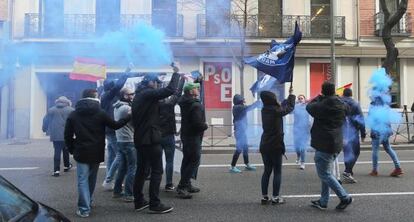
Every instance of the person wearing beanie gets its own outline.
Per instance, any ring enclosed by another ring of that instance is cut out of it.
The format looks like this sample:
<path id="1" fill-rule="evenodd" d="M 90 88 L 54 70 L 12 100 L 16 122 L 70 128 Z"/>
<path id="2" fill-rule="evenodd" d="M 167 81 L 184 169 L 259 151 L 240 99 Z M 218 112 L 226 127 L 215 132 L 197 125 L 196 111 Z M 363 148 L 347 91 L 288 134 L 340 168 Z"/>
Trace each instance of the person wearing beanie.
<path id="1" fill-rule="evenodd" d="M 61 153 L 63 153 L 64 168 L 64 172 L 68 172 L 72 167 L 69 158 L 69 154 L 64 142 L 64 131 L 66 120 L 71 112 L 74 110 L 71 106 L 71 102 L 66 96 L 61 96 L 55 101 L 55 105 L 48 110 L 43 120 L 42 130 L 50 136 L 50 141 L 52 141 L 54 149 L 54 168 L 52 176 L 58 177 L 60 175 L 60 171 Z"/>

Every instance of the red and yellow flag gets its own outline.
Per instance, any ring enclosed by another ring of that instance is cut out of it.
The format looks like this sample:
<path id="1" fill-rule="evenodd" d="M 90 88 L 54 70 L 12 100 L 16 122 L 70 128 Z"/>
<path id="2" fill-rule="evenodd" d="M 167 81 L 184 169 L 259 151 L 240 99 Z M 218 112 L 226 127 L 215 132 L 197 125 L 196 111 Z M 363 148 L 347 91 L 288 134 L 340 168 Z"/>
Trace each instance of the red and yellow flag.
<path id="1" fill-rule="evenodd" d="M 81 80 L 95 82 L 100 79 L 105 79 L 106 77 L 106 65 L 104 61 L 88 58 L 76 58 L 74 62 L 74 64 L 73 71 L 69 74 L 70 79 L 75 80 Z"/>
<path id="2" fill-rule="evenodd" d="M 350 84 L 347 84 L 337 89 L 336 88 L 336 93 L 338 96 L 342 96 L 344 91 L 344 89 L 349 88 L 352 86 L 352 83 L 348 83 Z"/>

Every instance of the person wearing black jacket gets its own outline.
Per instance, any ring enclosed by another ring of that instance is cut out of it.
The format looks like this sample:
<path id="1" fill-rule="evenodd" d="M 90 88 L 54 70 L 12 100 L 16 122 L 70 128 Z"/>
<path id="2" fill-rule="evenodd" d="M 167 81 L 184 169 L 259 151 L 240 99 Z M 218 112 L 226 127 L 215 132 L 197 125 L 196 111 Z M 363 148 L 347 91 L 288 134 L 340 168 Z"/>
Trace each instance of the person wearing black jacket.
<path id="1" fill-rule="evenodd" d="M 119 158 L 115 158 L 118 150 L 116 137 L 115 132 L 113 129 L 106 127 L 107 150 L 106 175 L 102 185 L 106 190 L 111 190 L 113 187 L 113 182 L 115 174 L 118 168 L 119 162 Z M 129 73 L 130 69 L 129 66 L 124 74 L 115 82 L 112 80 L 106 79 L 104 82 L 104 91 L 101 97 L 101 107 L 113 120 L 114 116 L 114 109 L 113 104 L 119 100 L 119 92 L 123 87 L 128 77 L 127 73 Z"/>
<path id="2" fill-rule="evenodd" d="M 245 103 L 245 99 L 241 95 L 237 94 L 233 98 L 233 107 L 232 111 L 233 115 L 234 134 L 236 141 L 236 149 L 233 155 L 231 166 L 229 172 L 234 173 L 241 173 L 241 170 L 236 167 L 236 164 L 240 154 L 243 152 L 243 156 L 244 162 L 246 166 L 245 169 L 253 171 L 257 169 L 249 164 L 248 151 L 248 144 L 247 137 L 246 133 L 248 125 L 247 120 L 247 112 L 248 112 L 256 108 L 260 102 L 260 100 L 250 105 L 246 106 Z"/>
<path id="3" fill-rule="evenodd" d="M 201 156 L 201 145 L 204 131 L 208 128 L 206 121 L 204 108 L 198 99 L 199 95 L 199 91 L 200 83 L 187 83 L 184 87 L 184 95 L 180 98 L 179 103 L 181 111 L 181 140 L 183 144 L 183 158 L 181 168 L 181 179 L 177 188 L 178 197 L 185 199 L 188 199 L 192 197 L 190 193 L 195 193 L 200 192 L 200 188 L 194 187 L 191 183 L 191 178 L 196 178 Z"/>
<path id="4" fill-rule="evenodd" d="M 105 145 L 105 127 L 109 127 L 113 129 L 118 129 L 125 125 L 132 117 L 129 116 L 116 122 L 100 108 L 99 100 L 97 98 L 97 91 L 94 89 L 87 89 L 83 91 L 82 99 L 78 101 L 75 107 L 75 111 L 72 112 L 67 119 L 64 134 L 64 140 L 70 154 L 72 154 L 77 163 L 78 193 L 78 206 L 77 215 L 81 217 L 88 217 L 91 209 L 92 198 L 96 182 L 97 175 L 100 163 L 104 161 Z"/>
<path id="5" fill-rule="evenodd" d="M 140 211 L 149 207 L 151 213 L 166 213 L 171 212 L 173 208 L 162 204 L 158 196 L 163 172 L 161 140 L 159 101 L 168 97 L 176 91 L 180 76 L 178 73 L 178 68 L 174 66 L 174 72 L 168 86 L 164 88 L 158 88 L 161 83 L 156 74 L 147 74 L 141 83 L 137 88 L 135 97 L 132 104 L 132 117 L 134 129 L 134 143 L 137 150 L 137 170 L 134 182 L 134 202 L 136 211 Z M 144 199 L 143 190 L 146 174 L 151 169 L 150 185 L 149 189 L 150 203 Z"/>
<path id="6" fill-rule="evenodd" d="M 261 202 L 263 205 L 269 203 L 268 190 L 268 186 L 271 173 L 274 171 L 273 183 L 272 204 L 282 204 L 285 202 L 278 192 L 280 192 L 282 164 L 282 157 L 285 153 L 283 122 L 283 117 L 293 111 L 296 97 L 292 93 L 292 89 L 290 89 L 288 98 L 280 104 L 278 102 L 275 94 L 269 91 L 263 91 L 260 93 L 260 97 L 263 103 L 263 107 L 261 112 L 262 116 L 262 122 L 263 132 L 260 143 L 260 151 L 264 165 L 264 170 L 261 181 L 262 197 L 263 195 Z"/>
<path id="7" fill-rule="evenodd" d="M 174 164 L 175 142 L 176 127 L 175 110 L 175 106 L 181 96 L 185 80 L 184 78 L 181 78 L 177 91 L 169 97 L 160 101 L 160 128 L 162 137 L 161 142 L 162 149 L 164 150 L 166 163 L 165 168 L 166 180 L 165 191 L 169 192 L 174 191 L 175 188 L 173 184 L 173 172 Z"/>
<path id="8" fill-rule="evenodd" d="M 321 195 L 321 199 L 311 201 L 312 206 L 322 210 L 327 209 L 327 205 L 329 200 L 329 188 L 333 190 L 339 198 L 340 202 L 335 208 L 339 210 L 344 210 L 352 202 L 352 198 L 332 174 L 332 166 L 333 162 L 342 149 L 343 145 L 343 134 L 342 127 L 345 120 L 345 116 L 347 112 L 347 107 L 335 93 L 335 84 L 328 82 L 324 82 L 322 85 L 322 94 L 313 99 L 307 106 L 306 109 L 310 115 L 314 118 L 314 121 L 311 130 L 311 145 L 315 150 L 314 160 L 318 175 L 322 183 Z"/>

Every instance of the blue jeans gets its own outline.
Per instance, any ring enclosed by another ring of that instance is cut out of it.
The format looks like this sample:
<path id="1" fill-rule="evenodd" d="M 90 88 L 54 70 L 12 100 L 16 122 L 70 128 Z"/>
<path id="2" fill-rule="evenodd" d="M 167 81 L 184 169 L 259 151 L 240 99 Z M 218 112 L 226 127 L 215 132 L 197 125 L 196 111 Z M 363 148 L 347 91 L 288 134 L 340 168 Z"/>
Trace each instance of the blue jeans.
<path id="1" fill-rule="evenodd" d="M 114 189 L 114 193 L 121 194 L 122 190 L 122 184 L 125 178 L 125 185 L 124 196 L 133 196 L 133 186 L 137 163 L 136 154 L 136 150 L 133 142 L 118 142 L 117 145 L 118 145 L 119 161 L 119 166 L 118 173 L 115 180 Z"/>
<path id="2" fill-rule="evenodd" d="M 110 182 L 114 179 L 114 177 L 119 165 L 119 159 L 120 159 L 118 151 L 116 136 L 114 135 L 108 135 L 106 136 L 107 140 L 107 159 L 106 174 L 105 181 L 109 183 Z"/>
<path id="3" fill-rule="evenodd" d="M 305 147 L 295 147 L 296 152 L 297 156 L 297 159 L 301 159 L 300 160 L 301 163 L 305 163 L 306 150 Z"/>
<path id="4" fill-rule="evenodd" d="M 332 174 L 332 168 L 333 162 L 337 156 L 334 154 L 326 153 L 318 151 L 315 152 L 314 160 L 318 175 L 322 183 L 321 197 L 320 200 L 321 205 L 327 205 L 329 200 L 329 188 L 332 189 L 341 200 L 347 199 L 349 195 L 338 181 Z"/>
<path id="5" fill-rule="evenodd" d="M 97 175 L 99 167 L 99 164 L 89 164 L 77 162 L 77 169 L 78 191 L 78 208 L 81 212 L 82 213 L 89 213 L 91 210 L 91 206 L 92 198 L 96 183 Z"/>
<path id="6" fill-rule="evenodd" d="M 377 171 L 378 167 L 378 159 L 379 147 L 380 143 L 383 145 L 384 149 L 389 156 L 390 156 L 394 163 L 395 168 L 400 168 L 400 163 L 398 157 L 396 153 L 391 147 L 389 143 L 389 139 L 388 137 L 386 138 L 381 138 L 383 139 L 377 138 L 372 138 L 372 158 L 373 170 Z"/>
<path id="7" fill-rule="evenodd" d="M 233 155 L 232 161 L 231 164 L 232 167 L 235 167 L 238 160 L 240 154 L 243 153 L 244 163 L 247 165 L 249 163 L 248 152 L 248 148 L 247 137 L 245 133 L 243 132 L 235 132 L 236 145 L 236 149 Z"/>
<path id="8" fill-rule="evenodd" d="M 164 136 L 161 141 L 161 145 L 163 150 L 164 150 L 166 162 L 165 170 L 166 174 L 166 183 L 167 185 L 172 184 L 173 180 L 174 157 L 175 151 L 175 141 L 174 134 L 172 134 L 170 135 Z"/>
<path id="9" fill-rule="evenodd" d="M 282 164 L 282 154 L 271 154 L 263 153 L 261 154 L 264 165 L 264 171 L 262 176 L 261 183 L 262 195 L 267 197 L 268 193 L 268 187 L 270 178 L 272 171 L 274 172 L 273 181 L 273 190 L 272 195 L 275 197 L 279 196 L 280 188 L 281 184 Z"/>
<path id="10" fill-rule="evenodd" d="M 345 169 L 344 172 L 349 173 L 353 175 L 353 168 L 360 154 L 360 144 L 358 136 L 352 140 L 350 140 L 345 143 L 344 144 L 343 150 L 344 156 Z"/>
<path id="11" fill-rule="evenodd" d="M 69 159 L 69 153 L 65 145 L 65 142 L 63 141 L 53 141 L 54 151 L 54 171 L 60 171 L 61 153 L 63 152 L 64 167 L 69 167 L 70 164 Z"/>

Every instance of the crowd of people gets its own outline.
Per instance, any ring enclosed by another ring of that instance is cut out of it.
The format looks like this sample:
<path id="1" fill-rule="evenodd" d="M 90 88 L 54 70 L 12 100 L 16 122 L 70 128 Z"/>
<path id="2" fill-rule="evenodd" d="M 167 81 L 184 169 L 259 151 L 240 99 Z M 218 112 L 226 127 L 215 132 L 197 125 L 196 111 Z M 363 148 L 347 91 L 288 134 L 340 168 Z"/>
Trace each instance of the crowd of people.
<path id="1" fill-rule="evenodd" d="M 173 66 L 173 74 L 168 85 L 164 87 L 156 74 L 147 74 L 134 91 L 124 86 L 128 76 L 124 75 L 116 81 L 104 81 L 104 93 L 99 98 L 97 89 L 86 89 L 73 109 L 69 100 L 62 96 L 55 101 L 55 106 L 49 109 L 44 119 L 43 130 L 49 134 L 55 150 L 53 176 L 58 177 L 60 173 L 60 156 L 63 151 L 65 173 L 73 167 L 68 158 L 71 153 L 76 163 L 77 184 L 78 191 L 77 216 L 86 217 L 90 215 L 99 166 L 105 159 L 105 146 L 107 151 L 106 164 L 106 173 L 102 186 L 108 190 L 113 190 L 113 198 L 120 198 L 127 202 L 133 202 L 136 212 L 148 208 L 151 213 L 170 213 L 174 208 L 161 203 L 159 194 L 164 168 L 166 176 L 165 191 L 177 193 L 177 198 L 188 199 L 201 190 L 192 184 L 191 180 L 196 179 L 201 157 L 201 145 L 204 131 L 208 128 L 206 121 L 204 108 L 199 99 L 200 84 L 196 82 L 185 82 L 184 76 L 178 73 L 178 68 Z M 262 204 L 282 204 L 286 202 L 280 194 L 283 157 L 285 153 L 283 117 L 290 113 L 294 114 L 294 145 L 300 169 L 304 170 L 306 151 L 310 138 L 310 146 L 316 149 L 314 159 L 317 173 L 322 183 L 320 199 L 311 201 L 312 206 L 322 210 L 327 208 L 329 197 L 329 189 L 333 190 L 340 200 L 335 209 L 344 210 L 352 201 L 352 197 L 348 194 L 334 175 L 332 171 L 334 161 L 343 149 L 344 155 L 345 169 L 342 175 L 343 182 L 357 183 L 352 171 L 360 152 L 360 138 L 364 140 L 366 136 L 364 118 L 360 106 L 352 97 L 352 89 L 345 89 L 342 98 L 336 95 L 334 83 L 325 82 L 321 88 L 321 94 L 307 102 L 304 95 L 295 96 L 291 87 L 286 100 L 279 102 L 275 94 L 269 91 L 260 91 L 260 100 L 250 105 L 246 105 L 243 96 L 234 95 L 232 108 L 236 146 L 230 169 L 230 173 L 242 173 L 235 165 L 242 152 L 246 170 L 255 171 L 255 167 L 249 163 L 247 134 L 247 113 L 256 108 L 261 108 L 262 124 L 263 129 L 259 149 L 265 166 L 261 180 Z M 378 176 L 378 150 L 381 143 L 394 162 L 395 168 L 391 176 L 403 175 L 397 155 L 388 142 L 392 133 L 390 122 L 388 133 L 379 132 L 371 129 L 373 166 L 370 176 Z M 179 104 L 181 112 L 181 124 L 180 135 L 183 147 L 183 157 L 180 170 L 181 176 L 176 188 L 173 183 L 176 124 L 174 107 Z M 149 199 L 145 198 L 143 189 L 145 180 L 149 180 Z M 273 188 L 272 195 L 268 196 L 268 184 L 273 171 Z M 385 103 L 379 98 L 373 98 L 371 107 Z M 165 167 L 162 160 L 163 152 L 165 156 Z"/>

